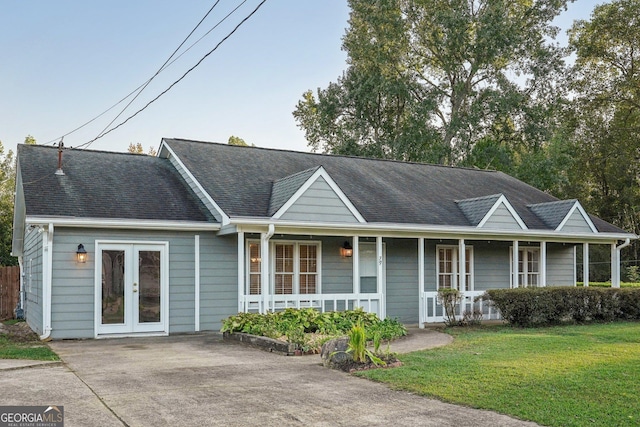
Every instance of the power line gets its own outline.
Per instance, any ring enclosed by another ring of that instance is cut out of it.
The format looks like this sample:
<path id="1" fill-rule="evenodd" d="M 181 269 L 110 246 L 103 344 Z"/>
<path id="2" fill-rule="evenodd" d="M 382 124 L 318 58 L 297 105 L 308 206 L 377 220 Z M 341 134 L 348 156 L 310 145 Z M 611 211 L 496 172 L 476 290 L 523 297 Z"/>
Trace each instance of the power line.
<path id="1" fill-rule="evenodd" d="M 169 62 L 165 62 L 165 65 L 152 77 L 137 87 L 121 99 L 112 105 L 101 113 L 84 123 L 70 131 L 60 136 L 40 145 L 47 145 L 55 143 L 65 137 L 74 133 L 92 123 L 125 101 L 142 88 L 149 84 L 151 80 L 161 72 L 168 68 L 207 36 L 233 14 L 243 5 L 245 4 L 247 0 L 243 0 L 242 2 L 227 14 L 224 18 L 219 21 L 211 28 L 177 56 Z M 208 12 L 205 18 L 210 13 Z"/>
<path id="2" fill-rule="evenodd" d="M 147 108 L 170 90 L 181 81 L 204 61 L 209 56 L 213 53 L 228 39 L 249 19 L 258 11 L 267 0 L 262 0 L 254 10 L 247 16 L 211 50 L 204 55 L 197 63 L 185 72 L 180 78 L 175 81 L 166 89 L 129 117 L 114 127 L 99 135 L 91 140 L 76 147 L 76 149 L 87 147 L 100 138 L 108 134 L 122 126 Z"/>
<path id="3" fill-rule="evenodd" d="M 103 129 L 98 135 L 99 136 L 103 134 L 126 110 L 140 95 L 160 72 L 164 69 L 167 64 L 176 54 L 199 27 L 202 23 L 207 17 L 215 8 L 218 4 L 220 0 L 217 0 L 204 16 L 198 23 L 191 31 L 188 35 L 173 52 L 162 65 L 155 73 L 140 89 L 137 93 L 125 106 Z"/>

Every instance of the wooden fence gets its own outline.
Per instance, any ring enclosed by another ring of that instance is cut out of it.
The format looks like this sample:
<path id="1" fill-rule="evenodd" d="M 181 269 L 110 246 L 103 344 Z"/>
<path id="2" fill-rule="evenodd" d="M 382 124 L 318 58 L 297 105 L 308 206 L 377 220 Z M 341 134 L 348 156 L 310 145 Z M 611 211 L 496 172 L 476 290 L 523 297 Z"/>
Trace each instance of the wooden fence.
<path id="1" fill-rule="evenodd" d="M 19 266 L 12 266 L 8 267 L 0 267 L 0 320 L 10 319 L 14 317 L 14 311 L 19 300 L 20 288 L 20 270 Z"/>

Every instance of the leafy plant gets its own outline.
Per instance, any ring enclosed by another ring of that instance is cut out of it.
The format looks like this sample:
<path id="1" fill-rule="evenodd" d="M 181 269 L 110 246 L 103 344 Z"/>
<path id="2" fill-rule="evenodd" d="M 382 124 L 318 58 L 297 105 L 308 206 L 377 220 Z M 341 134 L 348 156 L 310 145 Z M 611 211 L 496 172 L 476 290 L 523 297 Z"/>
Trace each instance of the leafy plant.
<path id="1" fill-rule="evenodd" d="M 456 310 L 461 301 L 462 295 L 459 290 L 455 289 L 442 288 L 438 290 L 438 302 L 443 306 L 444 312 L 444 321 L 446 325 L 451 326 L 460 324 L 456 317 Z"/>
<path id="2" fill-rule="evenodd" d="M 383 366 L 387 364 L 384 361 L 371 352 L 366 346 L 367 342 L 366 339 L 365 329 L 360 322 L 352 327 L 348 334 L 349 339 L 347 353 L 351 353 L 352 356 L 355 362 L 360 363 L 367 363 L 367 359 L 377 366 Z"/>

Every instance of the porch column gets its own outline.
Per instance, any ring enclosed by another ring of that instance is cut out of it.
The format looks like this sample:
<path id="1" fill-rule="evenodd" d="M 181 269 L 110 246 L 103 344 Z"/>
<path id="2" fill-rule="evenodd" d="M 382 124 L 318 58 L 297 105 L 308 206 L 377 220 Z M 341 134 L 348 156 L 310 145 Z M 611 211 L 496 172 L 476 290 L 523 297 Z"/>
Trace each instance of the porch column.
<path id="1" fill-rule="evenodd" d="M 459 274 L 458 283 L 458 290 L 462 292 L 466 291 L 466 247 L 464 239 L 459 239 L 458 246 L 458 270 Z"/>
<path id="2" fill-rule="evenodd" d="M 583 243 L 583 286 L 588 288 L 589 284 L 589 244 L 587 243 Z"/>
<path id="3" fill-rule="evenodd" d="M 269 278 L 270 274 L 269 271 L 270 249 L 269 247 L 270 239 L 273 235 L 275 231 L 274 225 L 270 224 L 267 233 L 261 233 L 261 243 L 260 247 L 261 251 L 261 296 L 260 313 L 266 313 L 268 310 L 268 303 L 267 305 L 269 290 Z"/>
<path id="4" fill-rule="evenodd" d="M 539 277 L 540 281 L 539 285 L 542 287 L 547 287 L 547 248 L 546 241 L 540 241 L 540 253 L 539 270 L 540 268 Z"/>
<path id="5" fill-rule="evenodd" d="M 245 310 L 244 298 L 245 294 L 245 289 L 244 285 L 245 281 L 245 241 L 244 232 L 240 231 L 239 230 L 238 235 L 237 260 L 238 264 L 237 268 L 238 272 L 238 312 L 244 312 Z"/>
<path id="6" fill-rule="evenodd" d="M 376 239 L 377 268 L 377 293 L 383 294 L 380 303 L 379 311 L 380 315 L 379 317 L 383 320 L 386 316 L 386 295 L 384 295 L 383 266 L 383 253 L 382 236 L 377 236 Z"/>
<path id="7" fill-rule="evenodd" d="M 518 276 L 519 278 L 519 250 L 518 241 L 514 239 L 513 243 L 512 258 L 512 265 L 513 263 L 512 272 L 512 287 L 515 288 L 519 287 Z"/>
<path id="8" fill-rule="evenodd" d="M 618 252 L 616 247 L 616 243 L 611 244 L 611 280 L 612 288 L 620 288 L 620 262 Z"/>
<path id="9" fill-rule="evenodd" d="M 352 259 L 353 265 L 352 269 L 353 279 L 353 293 L 357 295 L 360 294 L 360 288 L 359 265 L 359 236 L 353 236 L 352 247 L 353 252 L 352 255 Z M 358 303 L 359 306 L 359 300 Z"/>
<path id="10" fill-rule="evenodd" d="M 425 322 L 424 307 L 425 303 L 424 298 L 424 281 L 425 277 L 424 272 L 424 238 L 420 237 L 422 238 L 418 238 L 418 271 L 419 303 L 419 328 L 423 329 L 425 327 L 424 322 Z"/>

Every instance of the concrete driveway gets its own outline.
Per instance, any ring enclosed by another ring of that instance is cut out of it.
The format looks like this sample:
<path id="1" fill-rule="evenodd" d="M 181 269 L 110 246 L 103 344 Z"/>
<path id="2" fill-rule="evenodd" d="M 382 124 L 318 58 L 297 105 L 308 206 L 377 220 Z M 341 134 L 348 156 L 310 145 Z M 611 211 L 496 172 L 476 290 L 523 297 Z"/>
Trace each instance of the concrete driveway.
<path id="1" fill-rule="evenodd" d="M 63 358 L 64 364 L 26 369 L 4 371 L 0 377 L 0 388 L 3 392 L 2 404 L 64 405 L 66 426 L 194 426 L 213 425 L 236 426 L 457 426 L 536 426 L 503 415 L 448 404 L 403 392 L 390 390 L 387 386 L 321 367 L 319 356 L 287 357 L 221 341 L 219 334 L 144 338 L 52 342 L 51 347 Z M 7 393 L 13 387 L 16 391 Z"/>

